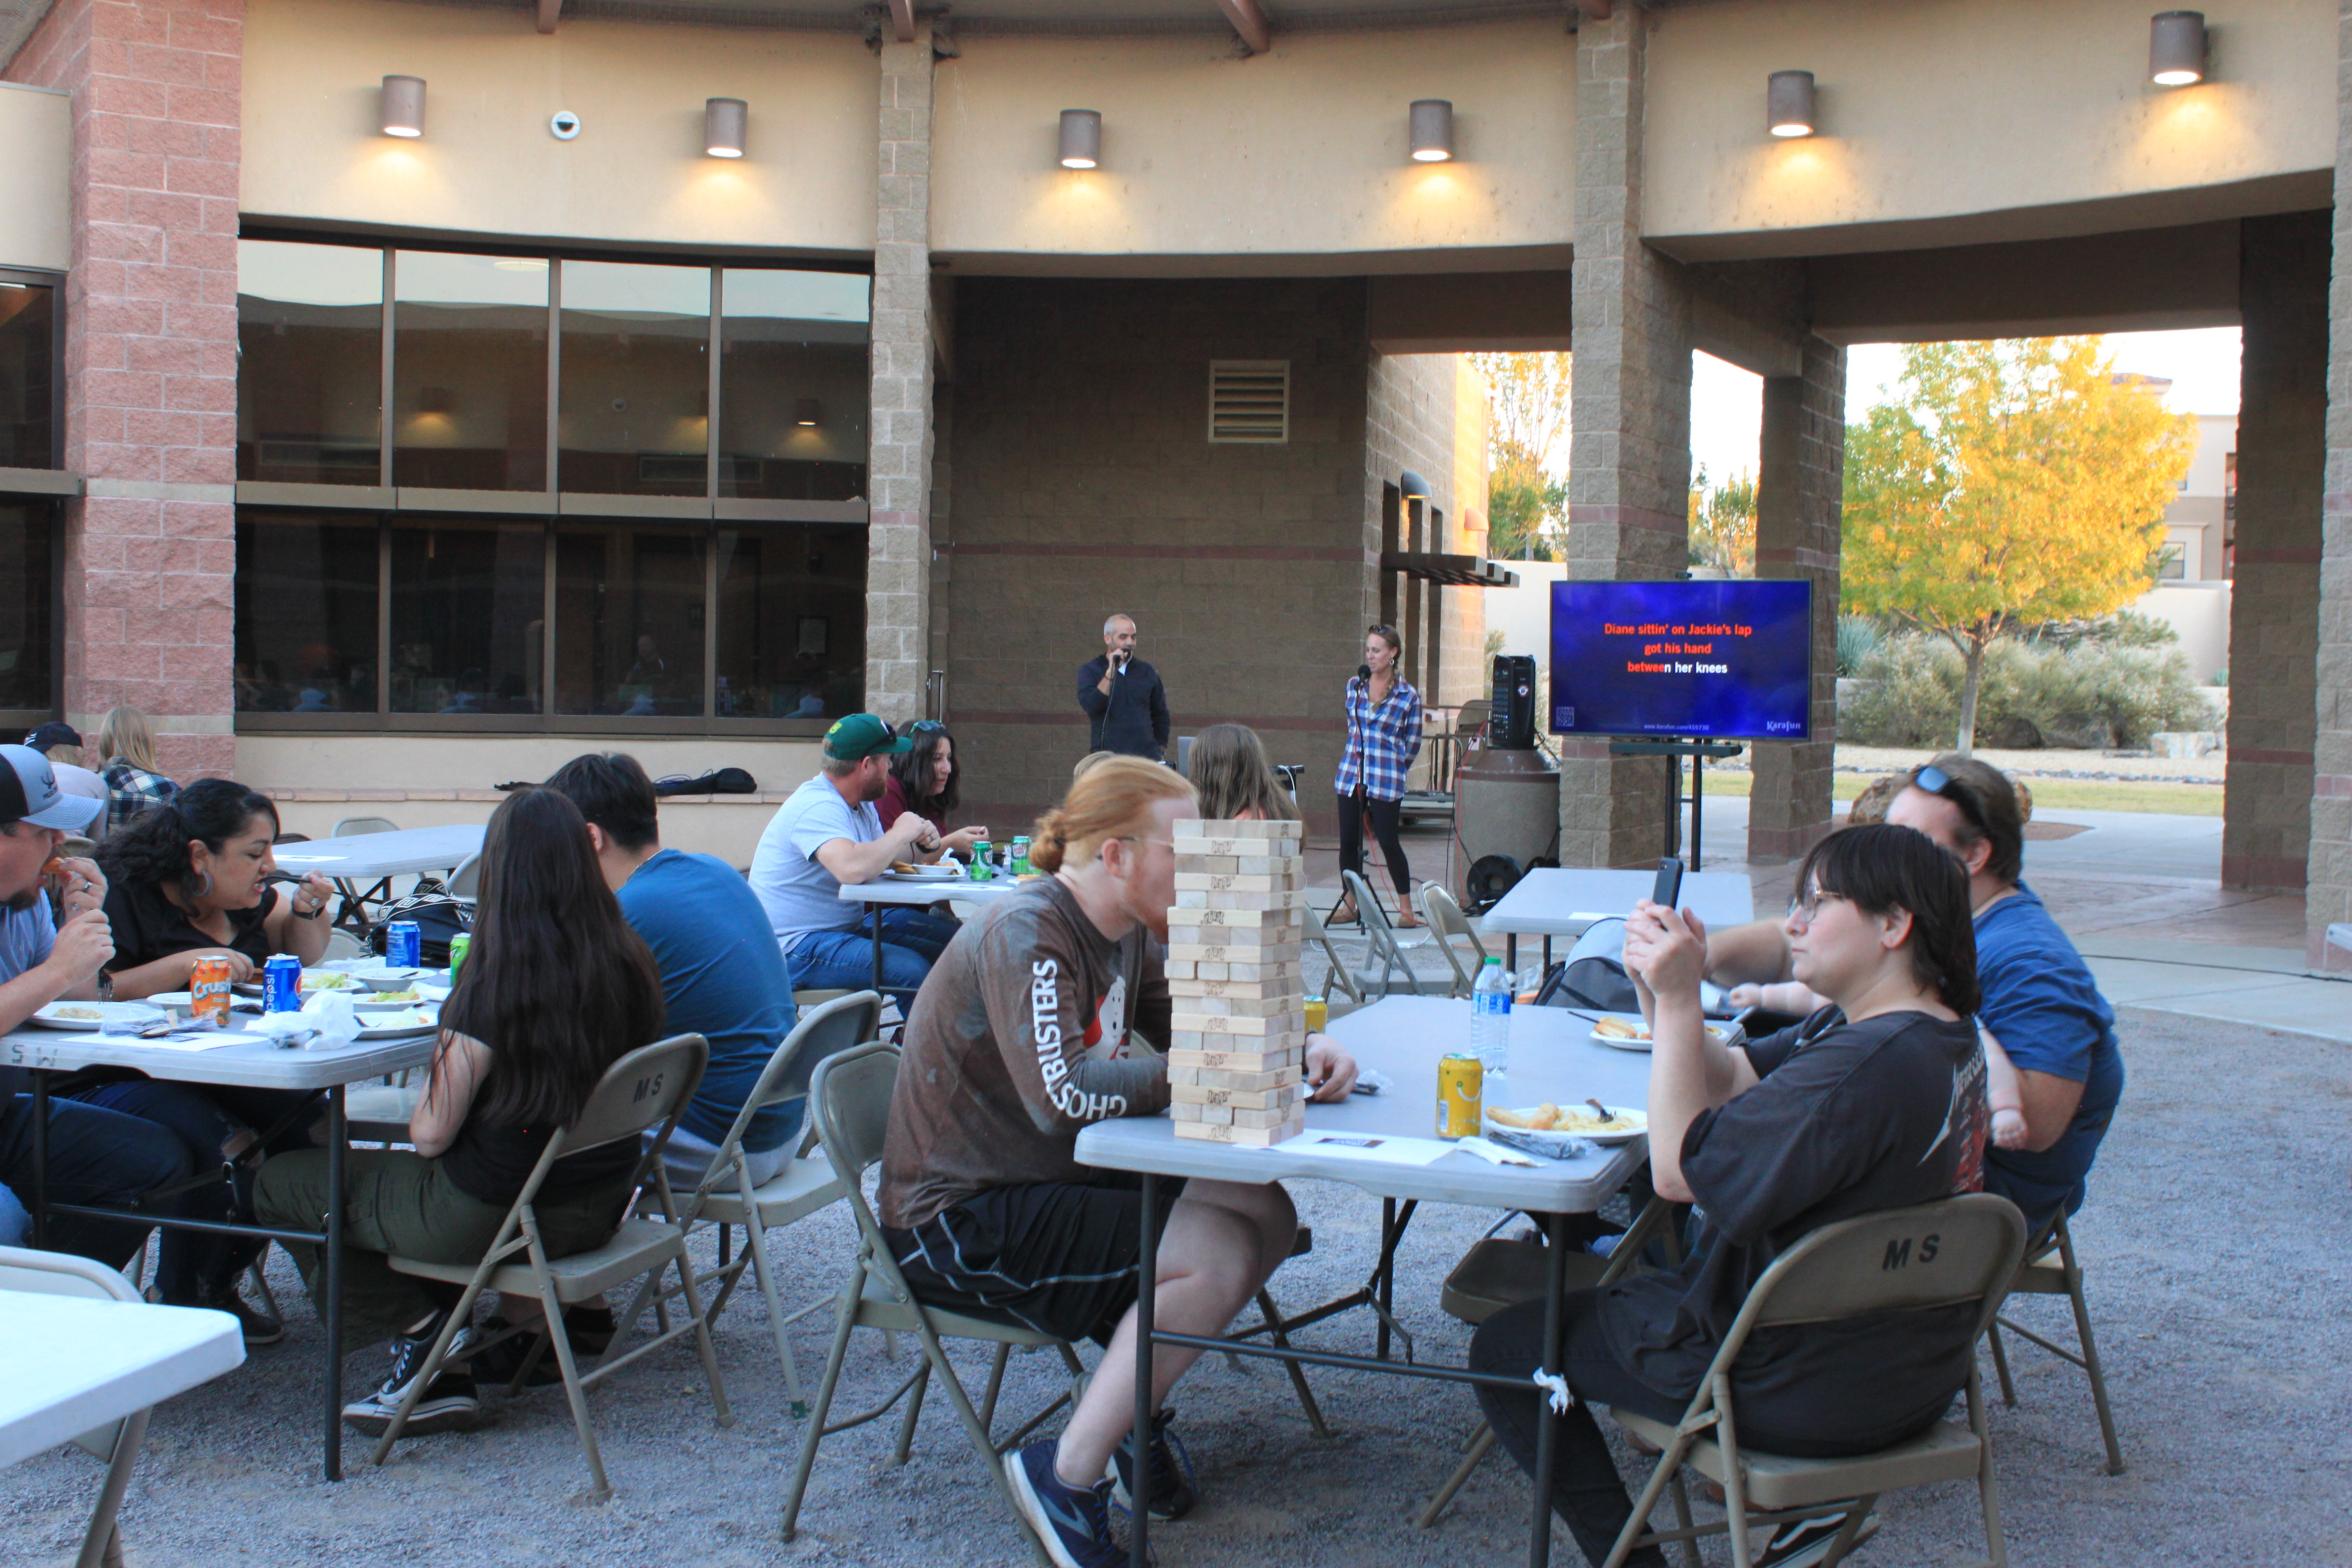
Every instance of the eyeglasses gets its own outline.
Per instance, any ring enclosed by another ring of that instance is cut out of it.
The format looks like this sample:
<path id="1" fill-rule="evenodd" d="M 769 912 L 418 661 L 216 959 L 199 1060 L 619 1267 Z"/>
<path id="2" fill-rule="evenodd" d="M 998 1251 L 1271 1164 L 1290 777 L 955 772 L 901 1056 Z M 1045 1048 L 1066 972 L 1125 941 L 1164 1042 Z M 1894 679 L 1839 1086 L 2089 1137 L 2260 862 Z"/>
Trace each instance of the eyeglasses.
<path id="1" fill-rule="evenodd" d="M 1915 786 L 1952 803 L 1979 833 L 1990 832 L 1981 808 L 1969 788 L 1931 763 L 1918 768 L 1912 777 Z"/>
<path id="2" fill-rule="evenodd" d="M 904 733 L 911 735 L 937 732 L 944 732 L 947 727 L 941 721 L 924 719 L 913 721 L 907 726 Z"/>
<path id="3" fill-rule="evenodd" d="M 1851 900 L 1848 895 L 1815 889 L 1812 892 L 1793 896 L 1790 900 L 1787 912 L 1790 919 L 1800 919 L 1809 925 L 1817 916 L 1821 903 L 1825 900 Z"/>

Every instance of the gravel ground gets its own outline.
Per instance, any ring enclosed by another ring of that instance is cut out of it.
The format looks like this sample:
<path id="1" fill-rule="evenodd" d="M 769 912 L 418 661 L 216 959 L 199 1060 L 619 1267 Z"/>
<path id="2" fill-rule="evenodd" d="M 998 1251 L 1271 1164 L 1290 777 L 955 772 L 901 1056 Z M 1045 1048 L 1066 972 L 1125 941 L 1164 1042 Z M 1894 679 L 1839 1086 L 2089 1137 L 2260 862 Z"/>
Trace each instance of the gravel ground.
<path id="1" fill-rule="evenodd" d="M 2128 1011 L 2122 1026 L 2133 1083 L 2078 1231 L 2130 1472 L 2107 1478 L 2081 1375 L 2038 1352 L 2020 1351 L 2021 1405 L 1993 1418 L 2008 1542 L 2021 1565 L 2352 1562 L 2352 1445 L 2342 1422 L 2352 1384 L 2337 1336 L 2344 1268 L 2309 1232 L 2341 1212 L 2347 1047 L 2298 1037 Z M 781 1544 L 775 1528 L 798 1437 L 762 1320 L 747 1300 L 730 1308 L 718 1334 L 738 1425 L 715 1428 L 690 1350 L 674 1346 L 591 1398 L 619 1497 L 603 1508 L 572 1502 L 584 1479 L 560 1392 L 499 1403 L 487 1429 L 410 1442 L 380 1471 L 353 1453 L 352 1479 L 334 1487 L 317 1479 L 316 1324 L 281 1259 L 273 1278 L 292 1315 L 289 1341 L 158 1412 L 122 1517 L 131 1561 L 142 1567 L 429 1562 L 441 1565 L 616 1563 L 1024 1564 L 1030 1561 L 957 1426 L 935 1394 L 906 1468 L 889 1466 L 890 1421 L 836 1436 L 822 1450 L 798 1542 Z M 1244 1375 L 1217 1362 L 1188 1378 L 1174 1401 L 1208 1499 L 1197 1515 L 1157 1537 L 1167 1564 L 1507 1563 L 1524 1551 L 1528 1489 L 1505 1462 L 1490 1459 L 1433 1531 L 1410 1522 L 1475 1421 L 1466 1394 L 1416 1382 L 1314 1373 L 1337 1437 L 1315 1440 L 1278 1371 L 1263 1363 Z M 60 1449 L 0 1473 L 0 1565 L 66 1563 L 100 1470 L 86 1455 Z M 1341 1186 L 1294 1185 L 1317 1247 L 1277 1277 L 1276 1295 L 1294 1309 L 1361 1280 L 1372 1259 L 1378 1205 Z M 1399 1308 L 1425 1360 L 1459 1362 L 1467 1331 L 1438 1310 L 1435 1282 L 1496 1215 L 1433 1207 L 1418 1217 L 1401 1255 Z M 1957 1564 L 1979 1550 L 1973 1489 L 1955 1485 L 1889 1499 L 1884 1531 L 1855 1560 L 1875 1565 Z M 836 1283 L 853 1233 L 840 1209 L 777 1236 L 798 1274 L 788 1299 L 812 1300 Z M 863 1335 L 847 1361 L 843 1400 L 870 1400 L 904 1367 Z M 1056 1390 L 1049 1357 L 1016 1359 L 1004 1407 L 1026 1412 Z M 1370 1321 L 1357 1312 L 1307 1331 L 1306 1342 L 1352 1351 L 1370 1344 Z M 814 1318 L 796 1339 L 813 1389 L 827 1339 Z M 2019 1310 L 2038 1325 L 2063 1321 L 2063 1300 L 2040 1298 Z M 381 1351 L 352 1357 L 353 1384 L 380 1372 Z M 2215 1063 L 2228 1063 L 2229 1093 L 2217 1093 Z"/>

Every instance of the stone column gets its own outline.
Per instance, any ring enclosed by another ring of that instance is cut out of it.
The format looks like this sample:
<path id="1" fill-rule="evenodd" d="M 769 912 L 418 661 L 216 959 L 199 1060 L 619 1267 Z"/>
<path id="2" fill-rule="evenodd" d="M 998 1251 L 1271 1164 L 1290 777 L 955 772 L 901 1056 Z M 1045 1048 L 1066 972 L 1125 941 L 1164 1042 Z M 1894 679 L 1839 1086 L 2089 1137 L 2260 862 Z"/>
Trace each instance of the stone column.
<path id="1" fill-rule="evenodd" d="M 2352 970 L 2352 952 L 2328 946 L 2325 934 L 2330 922 L 2352 921 L 2352 0 L 2342 0 L 2339 7 L 2338 134 L 2332 258 L 2327 301 L 2325 441 L 2316 627 L 2315 763 L 2310 812 L 2306 899 L 2306 957 L 2315 969 Z M 2231 800 L 2234 810 L 2236 716 L 2231 714 Z M 2232 702 L 2240 697 L 2233 625 Z M 2244 515 L 2242 437 L 2241 529 Z"/>
<path id="2" fill-rule="evenodd" d="M 2230 668 L 2231 710 L 2221 880 L 2232 888 L 2302 887 L 2311 855 L 2323 497 L 2326 485 L 2331 220 L 2324 212 L 2244 220 L 2242 226 L 2242 384 Z"/>
<path id="3" fill-rule="evenodd" d="M 1681 267 L 1645 247 L 1641 238 L 1643 79 L 1648 24 L 1643 6 L 1624 4 L 1609 19 L 1584 18 L 1579 32 L 1577 184 L 1573 222 L 1572 327 L 1576 364 L 1571 403 L 1571 465 L 1567 574 L 1574 579 L 1671 578 L 1686 567 L 1691 339 L 1689 299 Z M 1612 759 L 1605 741 L 1568 739 L 1562 745 L 1560 863 L 1570 867 L 1630 866 L 1654 859 L 1664 838 L 1666 773 L 1662 759 Z"/>
<path id="4" fill-rule="evenodd" d="M 1818 337 L 1808 336 L 1801 344 L 1801 374 L 1765 379 L 1758 493 L 1757 576 L 1809 579 L 1813 584 L 1811 740 L 1801 743 L 1765 742 L 1752 747 L 1754 774 L 1747 854 L 1750 860 L 1784 860 L 1801 856 L 1829 831 L 1832 821 L 1832 783 L 1836 718 L 1835 632 L 1840 579 L 1845 351 Z"/>
<path id="5" fill-rule="evenodd" d="M 234 772 L 232 648 L 241 0 L 143 0 L 137 5 L 59 0 L 7 69 L 7 80 L 70 91 L 73 102 L 72 258 L 66 291 L 66 467 L 85 476 L 87 495 L 68 506 L 62 576 L 65 710 L 85 730 L 118 701 L 140 706 L 155 724 L 164 769 L 180 776 Z"/>
<path id="6" fill-rule="evenodd" d="M 932 566 L 929 494 L 932 464 L 933 342 L 929 227 L 931 120 L 934 60 L 929 26 L 919 23 L 912 43 L 880 43 L 874 291 L 870 368 L 869 531 L 866 702 L 867 709 L 895 722 L 921 715 L 929 652 L 929 620 Z"/>

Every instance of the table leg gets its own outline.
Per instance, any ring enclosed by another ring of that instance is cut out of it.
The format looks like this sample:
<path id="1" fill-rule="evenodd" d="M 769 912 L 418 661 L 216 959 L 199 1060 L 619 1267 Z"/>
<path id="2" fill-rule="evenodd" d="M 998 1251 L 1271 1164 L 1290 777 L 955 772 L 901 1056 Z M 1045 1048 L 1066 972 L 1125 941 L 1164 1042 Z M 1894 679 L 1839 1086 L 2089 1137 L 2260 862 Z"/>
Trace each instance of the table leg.
<path id="1" fill-rule="evenodd" d="M 344 1197 L 347 1144 L 344 1085 L 336 1084 L 328 1090 L 327 1142 L 329 1188 L 324 1242 L 325 1412 L 323 1472 L 328 1481 L 341 1480 L 341 1446 Z"/>
<path id="2" fill-rule="evenodd" d="M 1153 1354 L 1157 1253 L 1160 1242 L 1156 1174 L 1144 1171 L 1140 1182 L 1141 1231 L 1137 1299 L 1133 1451 L 1138 1458 L 1131 1496 L 1129 1568 L 1147 1568 L 1150 1562 L 1148 1543 L 1150 1473 L 1149 1459 L 1150 1427 L 1152 1416 Z"/>
<path id="3" fill-rule="evenodd" d="M 1506 961 L 1506 968 L 1515 973 L 1517 973 L 1517 938 L 1516 933 L 1508 933 L 1506 937 L 1507 956 Z"/>
<path id="4" fill-rule="evenodd" d="M 48 1154 L 49 1109 L 48 1073 L 36 1068 L 33 1073 L 33 1159 L 30 1211 L 34 1248 L 45 1250 L 47 1245 L 47 1184 Z"/>
<path id="5" fill-rule="evenodd" d="M 1543 938 L 1542 952 L 1543 969 L 1548 973 L 1552 962 L 1552 938 L 1548 934 Z"/>
<path id="6" fill-rule="evenodd" d="M 1389 1359 L 1391 1344 L 1391 1328 L 1393 1289 L 1393 1253 L 1397 1239 L 1397 1207 L 1395 1198 L 1383 1198 L 1381 1236 L 1382 1243 L 1376 1290 L 1380 1319 L 1376 1340 L 1376 1356 L 1381 1360 Z"/>
<path id="7" fill-rule="evenodd" d="M 883 939 L 881 917 L 882 907 L 878 902 L 869 905 L 873 936 L 872 986 L 877 994 L 881 994 L 883 979 Z"/>
<path id="8" fill-rule="evenodd" d="M 1558 1455 L 1558 1419 L 1547 1394 L 1539 1393 L 1533 1510 L 1528 1559 L 1531 1568 L 1548 1568 L 1550 1540 L 1552 1483 Z M 1560 1373 L 1560 1342 L 1567 1253 L 1566 1215 L 1555 1213 L 1548 1217 L 1548 1276 L 1542 1365 L 1548 1377 Z"/>

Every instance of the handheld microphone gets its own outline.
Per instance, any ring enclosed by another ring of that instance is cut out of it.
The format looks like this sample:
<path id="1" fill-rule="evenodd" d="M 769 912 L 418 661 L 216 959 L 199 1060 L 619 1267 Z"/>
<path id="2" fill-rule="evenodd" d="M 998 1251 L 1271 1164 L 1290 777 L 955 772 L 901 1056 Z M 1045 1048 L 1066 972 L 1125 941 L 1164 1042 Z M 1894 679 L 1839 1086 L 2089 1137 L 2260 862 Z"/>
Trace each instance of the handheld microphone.
<path id="1" fill-rule="evenodd" d="M 1369 664 L 1360 664 L 1356 675 L 1357 679 L 1368 681 L 1372 674 Z"/>

